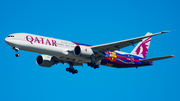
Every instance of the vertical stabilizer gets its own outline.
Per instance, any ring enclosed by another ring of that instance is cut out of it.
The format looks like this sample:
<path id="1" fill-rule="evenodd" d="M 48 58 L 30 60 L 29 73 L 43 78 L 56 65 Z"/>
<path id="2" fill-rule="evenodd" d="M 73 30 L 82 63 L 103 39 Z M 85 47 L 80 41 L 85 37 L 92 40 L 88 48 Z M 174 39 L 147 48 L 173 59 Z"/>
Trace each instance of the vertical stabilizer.
<path id="1" fill-rule="evenodd" d="M 143 58 L 146 58 L 148 50 L 150 45 L 151 37 L 149 37 L 142 40 L 142 41 L 138 43 L 138 44 L 133 50 L 131 53 L 131 54 L 139 56 Z M 150 35 L 151 35 L 153 34 L 148 32 L 145 36 Z"/>

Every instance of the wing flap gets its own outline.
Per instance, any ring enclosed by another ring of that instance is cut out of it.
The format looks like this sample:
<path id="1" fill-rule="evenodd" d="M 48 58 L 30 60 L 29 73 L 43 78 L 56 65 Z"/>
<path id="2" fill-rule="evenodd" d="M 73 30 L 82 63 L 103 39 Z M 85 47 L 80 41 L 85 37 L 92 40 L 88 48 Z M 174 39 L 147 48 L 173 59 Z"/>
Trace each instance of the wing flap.
<path id="1" fill-rule="evenodd" d="M 141 60 L 141 62 L 147 62 L 160 60 L 170 58 L 175 56 L 171 55 L 170 56 L 166 56 L 160 57 L 152 58 Z"/>

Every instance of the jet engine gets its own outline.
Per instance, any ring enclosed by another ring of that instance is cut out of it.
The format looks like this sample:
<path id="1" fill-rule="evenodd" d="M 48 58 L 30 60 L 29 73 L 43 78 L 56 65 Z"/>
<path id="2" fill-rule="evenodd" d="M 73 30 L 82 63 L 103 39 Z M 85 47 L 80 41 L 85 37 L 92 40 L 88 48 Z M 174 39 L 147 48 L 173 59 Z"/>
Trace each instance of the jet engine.
<path id="1" fill-rule="evenodd" d="M 74 52 L 75 56 L 81 56 L 87 58 L 88 58 L 94 54 L 94 53 L 91 48 L 91 47 L 84 46 L 80 45 L 79 45 L 74 48 Z"/>
<path id="2" fill-rule="evenodd" d="M 52 56 L 44 55 L 40 55 L 36 58 L 36 62 L 39 66 L 46 67 L 50 67 L 55 64 L 54 60 L 53 60 Z"/>

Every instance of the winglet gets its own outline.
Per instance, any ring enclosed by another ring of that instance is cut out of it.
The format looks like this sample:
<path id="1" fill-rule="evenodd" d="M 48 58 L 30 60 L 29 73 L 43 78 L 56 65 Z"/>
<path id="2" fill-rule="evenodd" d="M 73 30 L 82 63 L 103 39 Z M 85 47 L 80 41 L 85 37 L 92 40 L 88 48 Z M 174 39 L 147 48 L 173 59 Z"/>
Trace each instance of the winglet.
<path id="1" fill-rule="evenodd" d="M 169 31 L 164 31 L 150 35 L 146 35 L 149 36 L 153 36 L 161 34 L 171 32 Z"/>
<path id="2" fill-rule="evenodd" d="M 171 31 L 163 31 L 160 33 L 166 33 Z"/>

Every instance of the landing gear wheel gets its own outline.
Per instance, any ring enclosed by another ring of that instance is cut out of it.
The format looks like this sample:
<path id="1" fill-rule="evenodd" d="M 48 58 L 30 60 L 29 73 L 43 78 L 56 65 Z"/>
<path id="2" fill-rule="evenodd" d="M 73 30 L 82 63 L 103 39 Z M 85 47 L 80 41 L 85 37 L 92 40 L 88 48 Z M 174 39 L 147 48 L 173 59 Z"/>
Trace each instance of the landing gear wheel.
<path id="1" fill-rule="evenodd" d="M 74 69 L 72 72 L 72 74 L 78 73 L 78 71 Z"/>
<path id="2" fill-rule="evenodd" d="M 78 70 L 75 70 L 74 73 L 78 73 Z"/>
<path id="3" fill-rule="evenodd" d="M 69 68 L 66 68 L 66 71 L 69 71 Z"/>
<path id="4" fill-rule="evenodd" d="M 91 64 L 89 63 L 86 64 L 89 66 L 91 66 Z"/>
<path id="5" fill-rule="evenodd" d="M 78 73 L 78 70 L 73 69 L 75 68 L 70 67 L 65 69 L 67 70 L 66 71 L 71 73 L 74 74 Z"/>
<path id="6" fill-rule="evenodd" d="M 90 63 L 88 64 L 92 67 L 95 67 L 97 65 L 94 63 Z"/>
<path id="7" fill-rule="evenodd" d="M 99 68 L 99 65 L 96 65 L 95 68 Z"/>
<path id="8" fill-rule="evenodd" d="M 100 66 L 95 63 L 94 63 L 90 62 L 92 63 L 87 63 L 87 65 L 93 67 L 94 69 L 99 68 L 99 67 Z"/>
<path id="9" fill-rule="evenodd" d="M 19 57 L 21 55 L 18 53 L 14 56 Z"/>

